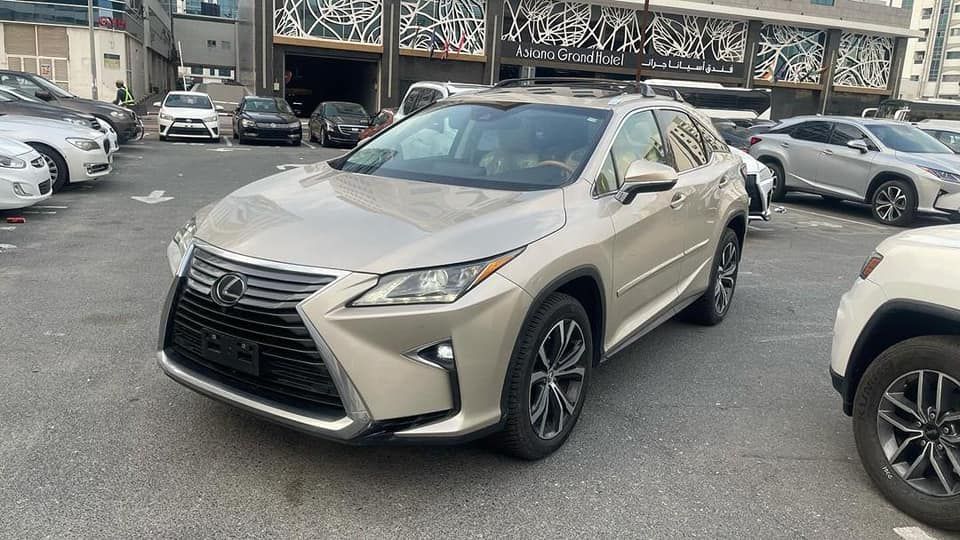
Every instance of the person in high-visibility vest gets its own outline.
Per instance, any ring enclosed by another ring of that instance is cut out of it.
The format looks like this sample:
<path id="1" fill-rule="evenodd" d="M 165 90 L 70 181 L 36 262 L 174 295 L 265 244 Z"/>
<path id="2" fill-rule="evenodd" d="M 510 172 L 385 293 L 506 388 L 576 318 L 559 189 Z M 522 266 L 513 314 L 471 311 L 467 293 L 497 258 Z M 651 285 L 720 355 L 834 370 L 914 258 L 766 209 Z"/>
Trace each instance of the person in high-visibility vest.
<path id="1" fill-rule="evenodd" d="M 124 82 L 119 79 L 116 83 L 117 91 L 116 98 L 113 102 L 114 104 L 126 107 L 134 106 L 135 102 L 133 95 L 126 87 Z"/>

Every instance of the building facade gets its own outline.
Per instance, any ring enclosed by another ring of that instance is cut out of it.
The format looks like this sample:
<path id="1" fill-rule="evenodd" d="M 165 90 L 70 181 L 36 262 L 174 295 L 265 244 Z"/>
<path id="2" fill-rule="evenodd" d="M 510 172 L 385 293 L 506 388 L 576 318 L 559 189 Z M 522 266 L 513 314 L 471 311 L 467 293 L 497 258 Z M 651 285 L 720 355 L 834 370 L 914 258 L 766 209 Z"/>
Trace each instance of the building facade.
<path id="1" fill-rule="evenodd" d="M 947 0 L 915 0 L 911 10 L 912 27 L 921 33 L 921 38 L 911 41 L 907 49 L 902 77 L 900 96 L 908 99 L 931 98 L 960 99 L 960 5 Z"/>
<path id="2" fill-rule="evenodd" d="M 909 28 L 911 6 L 903 7 L 900 0 L 862 2 L 851 0 L 650 0 L 650 14 L 644 15 L 641 0 L 618 0 L 591 2 L 539 0 L 272 0 L 252 3 L 253 42 L 240 45 L 252 53 L 251 77 L 258 91 L 315 103 L 324 99 L 349 99 L 363 104 L 370 110 L 398 104 L 407 86 L 417 80 L 493 83 L 509 77 L 567 75 L 624 78 L 641 77 L 698 80 L 745 87 L 771 87 L 774 117 L 816 112 L 856 112 L 898 92 L 901 71 L 909 39 L 921 34 Z"/>
<path id="3" fill-rule="evenodd" d="M 0 0 L 0 68 L 26 71 L 43 76 L 81 97 L 111 100 L 115 93 L 115 81 L 123 80 L 137 97 L 168 89 L 173 81 L 173 41 L 170 15 L 158 0 L 94 0 L 93 20 L 94 39 L 91 47 L 87 2 L 64 0 L 45 2 L 30 0 Z M 92 57 L 96 67 L 96 83 L 91 66 Z"/>

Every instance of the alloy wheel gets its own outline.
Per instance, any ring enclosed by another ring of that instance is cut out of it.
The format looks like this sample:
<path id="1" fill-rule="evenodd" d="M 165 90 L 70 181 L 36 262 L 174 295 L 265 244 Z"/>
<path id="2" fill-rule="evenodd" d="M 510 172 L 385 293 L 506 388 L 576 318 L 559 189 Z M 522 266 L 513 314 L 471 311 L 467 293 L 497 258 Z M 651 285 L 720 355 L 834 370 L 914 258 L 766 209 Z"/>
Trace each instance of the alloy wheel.
<path id="1" fill-rule="evenodd" d="M 726 244 L 723 248 L 717 270 L 717 280 L 714 292 L 714 305 L 717 313 L 721 314 L 725 313 L 731 302 L 735 286 L 738 263 L 738 249 L 736 243 L 731 241 Z"/>
<path id="2" fill-rule="evenodd" d="M 545 336 L 539 347 L 537 357 L 530 380 L 529 402 L 530 420 L 535 433 L 542 439 L 549 440 L 561 434 L 569 423 L 581 398 L 586 367 L 586 346 L 583 330 L 577 322 L 571 319 L 563 319 L 555 324 Z"/>
<path id="3" fill-rule="evenodd" d="M 903 375 L 894 381 L 885 391 L 878 407 L 877 428 L 882 450 L 892 469 L 909 485 L 923 494 L 940 497 L 960 496 L 960 382 L 950 376 L 935 370 L 918 370 Z"/>
<path id="4" fill-rule="evenodd" d="M 56 181 L 59 176 L 59 168 L 57 164 L 51 157 L 46 154 L 41 154 L 43 158 L 47 164 L 50 174 L 52 181 Z"/>
<path id="5" fill-rule="evenodd" d="M 892 185 L 885 188 L 878 193 L 875 200 L 877 214 L 883 221 L 892 222 L 897 220 L 907 211 L 907 196 L 901 188 L 894 185 Z"/>

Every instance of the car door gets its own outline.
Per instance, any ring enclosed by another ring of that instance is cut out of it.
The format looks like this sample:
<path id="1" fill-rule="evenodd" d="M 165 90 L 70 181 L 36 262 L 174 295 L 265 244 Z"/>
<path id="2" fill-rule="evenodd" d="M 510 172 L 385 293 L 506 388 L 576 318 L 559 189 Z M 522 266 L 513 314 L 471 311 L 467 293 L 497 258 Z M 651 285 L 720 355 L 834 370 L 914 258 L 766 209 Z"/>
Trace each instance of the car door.
<path id="1" fill-rule="evenodd" d="M 877 147 L 870 138 L 857 126 L 843 122 L 834 122 L 827 146 L 823 151 L 818 182 L 822 191 L 843 196 L 862 199 L 866 196 L 870 181 L 870 172 L 873 160 L 877 157 Z M 847 143 L 854 140 L 863 140 L 870 149 L 865 153 L 853 148 L 848 147 Z"/>
<path id="2" fill-rule="evenodd" d="M 814 120 L 798 123 L 789 133 L 789 138 L 780 142 L 789 160 L 785 165 L 786 185 L 791 187 L 814 188 L 819 179 L 821 157 L 826 148 L 831 126 L 829 122 L 825 121 Z"/>
<path id="3" fill-rule="evenodd" d="M 236 108 L 233 113 L 232 122 L 232 128 L 234 133 L 239 133 L 239 120 L 245 106 L 246 100 L 241 100 Z"/>
<path id="4" fill-rule="evenodd" d="M 613 343 L 619 342 L 628 337 L 632 332 L 664 311 L 676 300 L 679 265 L 683 250 L 683 227 L 681 213 L 670 206 L 677 190 L 652 193 L 641 193 L 629 204 L 621 204 L 612 196 L 623 182 L 626 170 L 634 160 L 645 160 L 673 166 L 662 137 L 654 112 L 650 109 L 633 112 L 623 120 L 609 149 L 596 183 L 597 195 L 608 205 L 615 233 L 613 245 L 613 274 L 616 302 L 610 313 L 616 318 L 611 323 Z"/>

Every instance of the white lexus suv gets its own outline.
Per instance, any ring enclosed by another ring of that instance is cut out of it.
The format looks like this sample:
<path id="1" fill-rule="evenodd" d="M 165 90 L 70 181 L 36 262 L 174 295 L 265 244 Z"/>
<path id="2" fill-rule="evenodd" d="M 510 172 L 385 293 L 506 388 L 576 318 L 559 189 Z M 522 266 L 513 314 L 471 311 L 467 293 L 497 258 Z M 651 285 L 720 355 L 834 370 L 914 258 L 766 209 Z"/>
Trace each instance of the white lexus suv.
<path id="1" fill-rule="evenodd" d="M 843 296 L 837 315 L 833 340 L 831 374 L 834 386 L 842 395 L 844 412 L 853 417 L 854 434 L 864 468 L 879 488 L 899 509 L 922 521 L 944 529 L 960 531 L 960 226 L 951 225 L 912 230 L 886 239 L 866 261 L 853 288 Z"/>

